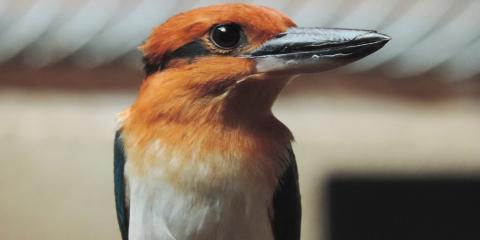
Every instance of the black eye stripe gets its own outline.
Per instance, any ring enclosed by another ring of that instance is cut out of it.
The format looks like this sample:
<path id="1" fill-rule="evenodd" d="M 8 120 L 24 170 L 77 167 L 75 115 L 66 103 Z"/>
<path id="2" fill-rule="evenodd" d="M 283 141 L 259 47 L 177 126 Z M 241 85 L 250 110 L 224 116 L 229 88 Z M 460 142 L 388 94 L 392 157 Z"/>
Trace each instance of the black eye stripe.
<path id="1" fill-rule="evenodd" d="M 212 54 L 208 49 L 204 47 L 200 40 L 197 40 L 183 46 L 171 53 L 164 56 L 161 60 L 145 56 L 143 61 L 144 63 L 144 70 L 147 76 L 152 74 L 164 68 L 167 63 L 172 59 L 185 58 L 194 58 L 200 56 L 204 56 Z"/>
<path id="2" fill-rule="evenodd" d="M 183 46 L 171 53 L 166 56 L 168 59 L 183 58 L 190 58 L 199 56 L 203 56 L 211 54 L 211 52 L 206 48 L 205 47 L 200 40 L 195 40 L 197 41 L 190 42 L 190 43 Z"/>

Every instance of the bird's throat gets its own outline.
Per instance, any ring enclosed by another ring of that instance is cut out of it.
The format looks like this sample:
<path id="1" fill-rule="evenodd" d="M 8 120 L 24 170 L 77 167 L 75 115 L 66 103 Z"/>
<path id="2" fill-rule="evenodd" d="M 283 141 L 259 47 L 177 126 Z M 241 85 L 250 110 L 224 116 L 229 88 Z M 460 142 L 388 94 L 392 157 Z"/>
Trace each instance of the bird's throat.
<path id="1" fill-rule="evenodd" d="M 221 116 L 225 125 L 234 125 L 238 124 L 243 125 L 255 125 L 267 118 L 271 117 L 272 115 L 271 109 L 277 97 L 281 91 L 289 81 L 289 77 L 275 76 L 277 77 L 260 74 L 238 80 L 228 93 L 223 100 Z"/>

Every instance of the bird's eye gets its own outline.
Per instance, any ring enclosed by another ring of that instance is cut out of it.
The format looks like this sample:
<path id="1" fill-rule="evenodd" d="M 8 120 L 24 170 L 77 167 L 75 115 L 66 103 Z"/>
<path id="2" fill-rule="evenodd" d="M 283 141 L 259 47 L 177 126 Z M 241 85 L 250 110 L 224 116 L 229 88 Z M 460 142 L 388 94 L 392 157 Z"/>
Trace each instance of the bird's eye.
<path id="1" fill-rule="evenodd" d="M 221 24 L 223 25 L 218 25 L 211 29 L 210 38 L 213 43 L 218 47 L 224 49 L 232 49 L 236 47 L 240 41 L 241 35 L 240 31 L 241 31 L 240 27 L 238 25 L 234 24 Z"/>

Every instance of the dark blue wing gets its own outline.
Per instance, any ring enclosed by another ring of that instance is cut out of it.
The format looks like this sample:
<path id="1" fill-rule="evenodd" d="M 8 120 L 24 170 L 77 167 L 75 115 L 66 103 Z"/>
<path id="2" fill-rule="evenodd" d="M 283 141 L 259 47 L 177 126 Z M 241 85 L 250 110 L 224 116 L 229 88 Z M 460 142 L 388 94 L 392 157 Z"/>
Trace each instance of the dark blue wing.
<path id="1" fill-rule="evenodd" d="M 114 152 L 114 187 L 117 218 L 122 236 L 122 240 L 128 240 L 129 216 L 129 210 L 126 203 L 125 186 L 124 170 L 125 162 L 125 158 L 123 142 L 120 136 L 121 134 L 120 130 L 115 133 Z"/>
<path id="2" fill-rule="evenodd" d="M 301 214 L 301 207 L 297 165 L 293 151 L 290 150 L 289 158 L 289 165 L 280 180 L 274 195 L 273 202 L 273 217 L 272 221 L 275 240 L 300 240 Z"/>

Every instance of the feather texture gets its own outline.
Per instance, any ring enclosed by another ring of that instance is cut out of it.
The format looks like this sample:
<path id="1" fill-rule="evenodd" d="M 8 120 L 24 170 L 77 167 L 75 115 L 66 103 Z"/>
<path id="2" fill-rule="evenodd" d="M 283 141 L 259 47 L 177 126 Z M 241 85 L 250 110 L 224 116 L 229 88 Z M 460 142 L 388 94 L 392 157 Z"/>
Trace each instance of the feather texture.
<path id="1" fill-rule="evenodd" d="M 114 142 L 114 188 L 117 218 L 121 233 L 122 240 L 128 240 L 129 218 L 129 213 L 127 204 L 126 199 L 126 187 L 124 174 L 125 160 L 124 148 L 123 143 L 121 139 L 121 132 L 120 130 L 116 132 Z"/>
<path id="2" fill-rule="evenodd" d="M 297 165 L 293 151 L 290 149 L 289 161 L 289 165 L 283 174 L 276 188 L 273 200 L 273 215 L 272 222 L 275 240 L 300 240 L 301 226 L 301 202 L 298 179 L 298 174 Z"/>
<path id="3" fill-rule="evenodd" d="M 142 177 L 136 174 L 131 165 L 127 162 L 124 169 L 128 180 L 129 194 L 124 194 L 126 184 L 117 180 L 125 174 L 116 174 L 116 186 L 117 212 L 123 239 L 140 240 L 150 239 L 201 240 L 239 240 L 244 239 L 257 240 L 298 240 L 300 232 L 300 200 L 298 188 L 298 177 L 293 153 L 289 150 L 288 164 L 275 188 L 246 176 L 233 176 L 229 179 L 223 179 L 223 185 L 214 186 L 196 186 L 195 182 L 214 173 L 206 166 L 196 165 L 184 170 L 182 174 L 191 179 L 192 189 L 186 190 L 179 189 L 164 174 L 165 168 L 161 165 L 152 166 Z M 161 152 L 161 145 L 154 144 L 149 151 Z M 128 195 L 132 208 L 128 209 L 124 196 Z M 117 144 L 121 144 L 121 138 L 117 135 Z M 116 153 L 116 159 L 123 159 Z M 131 226 L 127 224 L 130 216 Z M 116 170 L 120 169 L 117 164 Z"/>

